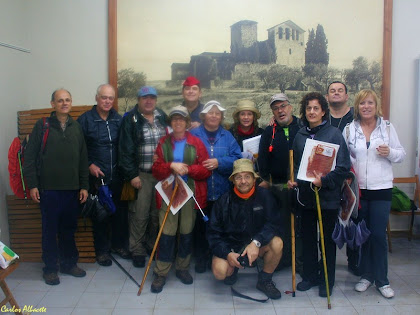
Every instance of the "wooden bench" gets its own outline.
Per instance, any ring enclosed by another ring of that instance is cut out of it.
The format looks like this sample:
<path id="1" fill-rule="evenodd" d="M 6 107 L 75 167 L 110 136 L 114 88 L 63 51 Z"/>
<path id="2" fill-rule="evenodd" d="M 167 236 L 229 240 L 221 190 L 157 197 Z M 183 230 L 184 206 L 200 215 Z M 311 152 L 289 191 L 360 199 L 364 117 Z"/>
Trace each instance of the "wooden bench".
<path id="1" fill-rule="evenodd" d="M 42 262 L 42 248 L 41 244 L 42 230 L 41 211 L 38 203 L 28 200 L 20 199 L 13 195 L 6 197 L 8 212 L 8 216 L 10 239 L 10 247 L 20 256 L 20 260 L 26 262 Z M 79 262 L 95 262 L 96 258 L 93 240 L 92 224 L 90 219 L 81 219 L 80 217 L 75 237 L 77 247 L 79 251 Z M 33 127 L 37 120 L 43 117 L 48 117 L 53 109 L 50 108 L 46 109 L 42 109 L 23 111 L 18 112 L 18 134 L 21 139 L 32 132 Z M 71 116 L 75 119 L 88 110 L 93 106 L 72 106 Z"/>
<path id="2" fill-rule="evenodd" d="M 402 177 L 394 178 L 393 183 L 396 184 L 408 184 L 412 185 L 413 192 L 413 199 L 416 206 L 419 207 L 420 195 L 420 188 L 418 175 L 410 177 Z M 402 231 L 407 233 L 408 240 L 411 241 L 413 237 L 413 231 L 414 219 L 416 215 L 420 215 L 420 211 L 418 207 L 416 211 L 407 211 L 403 212 L 391 209 L 390 215 L 401 216 L 411 216 L 410 224 L 408 230 Z M 388 247 L 390 254 L 392 251 L 392 246 L 391 235 L 390 222 L 388 221 L 387 229 L 388 241 Z"/>

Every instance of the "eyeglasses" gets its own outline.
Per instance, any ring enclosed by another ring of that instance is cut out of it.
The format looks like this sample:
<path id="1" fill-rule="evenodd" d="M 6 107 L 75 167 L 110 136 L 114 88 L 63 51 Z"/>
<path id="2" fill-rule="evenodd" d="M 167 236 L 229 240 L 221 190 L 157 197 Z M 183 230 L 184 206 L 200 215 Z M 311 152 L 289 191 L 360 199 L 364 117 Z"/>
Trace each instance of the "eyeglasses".
<path id="1" fill-rule="evenodd" d="M 245 174 L 247 175 L 240 176 L 242 175 L 234 176 L 234 181 L 239 182 L 241 182 L 243 180 L 247 181 L 251 181 L 254 178 L 253 175 L 249 174 Z"/>
<path id="2" fill-rule="evenodd" d="M 113 96 L 108 96 L 102 95 L 100 96 L 101 100 L 105 100 L 104 101 L 108 99 L 111 101 L 114 101 L 115 97 Z"/>
<path id="3" fill-rule="evenodd" d="M 271 107 L 272 111 L 274 111 L 285 110 L 287 106 L 291 105 L 288 103 L 284 103 L 278 106 L 275 106 Z"/>

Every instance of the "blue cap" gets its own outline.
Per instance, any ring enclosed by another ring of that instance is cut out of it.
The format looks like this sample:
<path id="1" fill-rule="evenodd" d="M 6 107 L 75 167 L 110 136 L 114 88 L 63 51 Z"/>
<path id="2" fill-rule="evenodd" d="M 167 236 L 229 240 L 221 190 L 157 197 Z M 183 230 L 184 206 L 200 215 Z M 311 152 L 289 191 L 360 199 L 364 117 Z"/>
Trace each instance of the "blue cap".
<path id="1" fill-rule="evenodd" d="M 144 86 L 140 88 L 137 94 L 137 97 L 143 97 L 149 95 L 151 95 L 157 97 L 157 92 L 155 88 L 150 86 Z"/>

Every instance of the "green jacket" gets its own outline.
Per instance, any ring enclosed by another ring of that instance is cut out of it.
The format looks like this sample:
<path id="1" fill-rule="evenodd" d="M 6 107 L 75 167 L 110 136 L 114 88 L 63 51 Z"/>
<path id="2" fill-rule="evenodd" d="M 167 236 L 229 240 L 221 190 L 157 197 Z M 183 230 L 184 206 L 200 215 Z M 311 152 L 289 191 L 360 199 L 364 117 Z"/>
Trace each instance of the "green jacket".
<path id="1" fill-rule="evenodd" d="M 124 115 L 120 129 L 119 146 L 118 165 L 122 173 L 125 180 L 130 180 L 138 176 L 139 176 L 139 166 L 140 160 L 138 147 L 144 143 L 143 127 L 146 120 L 140 113 L 138 110 L 138 104 L 131 111 Z M 163 126 L 167 126 L 167 116 L 160 108 L 156 108 L 160 115 L 158 119 Z"/>
<path id="2" fill-rule="evenodd" d="M 49 133 L 45 147 L 44 152 L 40 155 L 42 141 L 43 127 L 44 129 L 43 119 L 38 120 L 35 125 L 32 132 L 24 154 L 24 173 L 29 190 L 36 187 L 40 190 L 73 190 L 88 189 L 88 157 L 83 132 L 79 124 L 69 116 L 65 131 L 63 131 L 56 117 L 55 112 L 52 112 L 49 121 Z M 37 161 L 41 158 L 40 162 Z"/>

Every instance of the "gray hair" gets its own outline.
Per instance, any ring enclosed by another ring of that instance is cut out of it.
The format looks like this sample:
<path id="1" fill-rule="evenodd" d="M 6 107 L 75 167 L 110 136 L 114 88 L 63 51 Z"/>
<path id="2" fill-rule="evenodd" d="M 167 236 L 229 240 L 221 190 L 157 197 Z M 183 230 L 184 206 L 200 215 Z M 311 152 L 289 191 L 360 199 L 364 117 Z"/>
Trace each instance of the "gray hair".
<path id="1" fill-rule="evenodd" d="M 99 85 L 96 91 L 96 95 L 99 96 L 100 92 L 100 90 L 104 87 L 108 87 L 112 88 L 112 89 L 114 92 L 115 95 L 116 91 L 114 87 L 115 86 L 113 86 L 110 84 L 102 84 L 100 85 Z"/>

